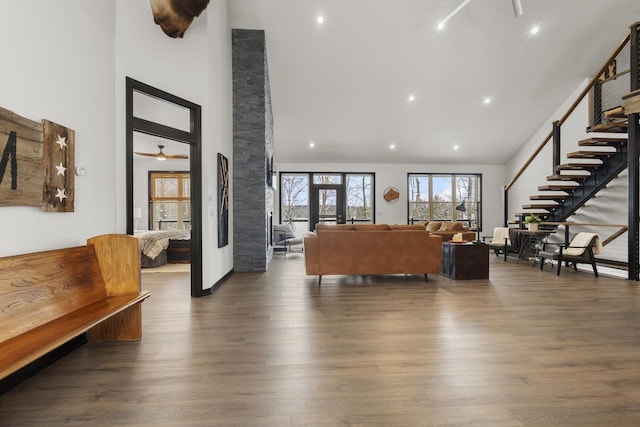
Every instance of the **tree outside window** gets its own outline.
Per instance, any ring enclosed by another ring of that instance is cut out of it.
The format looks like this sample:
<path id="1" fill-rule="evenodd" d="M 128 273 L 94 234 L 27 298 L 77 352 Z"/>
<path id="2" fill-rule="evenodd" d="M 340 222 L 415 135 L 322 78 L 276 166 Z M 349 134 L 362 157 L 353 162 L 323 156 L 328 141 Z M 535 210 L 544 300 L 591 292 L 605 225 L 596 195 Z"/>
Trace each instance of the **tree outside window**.
<path id="1" fill-rule="evenodd" d="M 467 224 L 471 230 L 479 230 L 481 226 L 480 219 L 480 213 L 481 175 L 473 174 L 408 174 L 408 190 L 409 196 L 408 205 L 409 221 L 461 221 Z"/>
<path id="2" fill-rule="evenodd" d="M 190 173 L 186 172 L 150 172 L 149 178 L 150 180 L 149 195 L 150 213 L 150 229 L 157 230 L 191 230 L 191 224 L 190 179 Z"/>

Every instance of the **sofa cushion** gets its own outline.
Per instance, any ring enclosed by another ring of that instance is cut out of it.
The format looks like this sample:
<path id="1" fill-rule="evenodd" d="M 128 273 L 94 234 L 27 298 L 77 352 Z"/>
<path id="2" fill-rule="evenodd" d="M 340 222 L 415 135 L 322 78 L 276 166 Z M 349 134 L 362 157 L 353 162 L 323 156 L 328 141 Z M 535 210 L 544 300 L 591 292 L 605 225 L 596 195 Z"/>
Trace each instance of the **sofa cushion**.
<path id="1" fill-rule="evenodd" d="M 389 226 L 386 224 L 357 224 L 353 226 L 353 230 L 358 231 L 363 231 L 382 230 L 389 230 Z"/>
<path id="2" fill-rule="evenodd" d="M 464 226 L 461 222 L 455 221 L 457 222 L 443 222 L 441 225 L 440 231 L 447 231 L 464 230 Z"/>
<path id="3" fill-rule="evenodd" d="M 353 230 L 353 225 L 351 224 L 317 224 L 316 226 L 316 230 L 325 230 L 344 231 L 349 231 Z"/>
<path id="4" fill-rule="evenodd" d="M 426 227 L 422 224 L 411 224 L 407 225 L 401 224 L 396 224 L 392 225 L 389 225 L 389 229 L 392 230 L 415 230 L 424 231 Z"/>
<path id="5" fill-rule="evenodd" d="M 443 222 L 437 221 L 431 221 L 433 222 L 429 222 L 426 226 L 426 230 L 431 232 L 434 231 L 439 231 L 441 227 L 442 223 Z"/>

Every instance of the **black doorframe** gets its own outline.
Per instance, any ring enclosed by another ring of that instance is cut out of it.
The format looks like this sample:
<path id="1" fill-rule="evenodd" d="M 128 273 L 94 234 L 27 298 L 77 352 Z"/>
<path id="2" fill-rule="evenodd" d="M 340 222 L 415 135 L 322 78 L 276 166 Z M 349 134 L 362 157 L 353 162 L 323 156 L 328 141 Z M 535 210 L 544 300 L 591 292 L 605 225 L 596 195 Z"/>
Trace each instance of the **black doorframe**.
<path id="1" fill-rule="evenodd" d="M 203 290 L 202 267 L 202 168 L 201 164 L 202 150 L 202 129 L 201 106 L 126 76 L 126 203 L 127 217 L 126 224 L 127 234 L 133 235 L 134 224 L 133 211 L 134 182 L 133 153 L 134 132 L 138 132 L 183 143 L 189 144 L 190 148 L 191 198 L 191 225 L 192 229 L 191 242 L 191 297 L 198 297 L 210 294 L 211 289 Z M 133 101 L 135 91 L 176 105 L 190 110 L 190 131 L 188 132 L 147 120 L 134 116 Z"/>
<path id="2" fill-rule="evenodd" d="M 336 202 L 337 224 L 344 224 L 346 221 L 346 206 L 344 202 L 345 200 L 345 184 L 312 184 L 310 192 L 311 194 L 311 201 L 310 206 L 311 210 L 310 215 L 310 222 L 309 226 L 312 231 L 319 222 L 319 194 L 320 190 L 336 190 Z"/>

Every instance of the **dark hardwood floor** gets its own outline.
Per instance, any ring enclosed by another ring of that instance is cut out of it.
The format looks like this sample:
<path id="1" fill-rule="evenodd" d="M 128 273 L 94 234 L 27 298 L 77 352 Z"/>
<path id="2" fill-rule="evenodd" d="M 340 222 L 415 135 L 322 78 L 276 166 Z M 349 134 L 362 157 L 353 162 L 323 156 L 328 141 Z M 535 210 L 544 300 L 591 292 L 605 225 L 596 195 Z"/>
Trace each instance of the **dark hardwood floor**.
<path id="1" fill-rule="evenodd" d="M 143 287 L 154 293 L 143 305 L 143 340 L 138 343 L 87 344 L 0 397 L 0 426 L 62 425 L 125 426 L 192 425 L 219 426 L 427 426 L 431 425 L 532 426 L 640 426 L 640 294 L 639 284 L 565 269 L 559 278 L 551 268 L 542 272 L 526 263 L 503 262 L 492 255 L 490 280 L 456 281 L 434 274 L 426 284 L 421 276 L 325 276 L 320 288 L 315 277 L 305 277 L 301 254 L 289 254 L 285 259 L 276 255 L 268 273 L 236 274 L 209 297 L 190 299 L 188 273 L 143 274 Z"/>

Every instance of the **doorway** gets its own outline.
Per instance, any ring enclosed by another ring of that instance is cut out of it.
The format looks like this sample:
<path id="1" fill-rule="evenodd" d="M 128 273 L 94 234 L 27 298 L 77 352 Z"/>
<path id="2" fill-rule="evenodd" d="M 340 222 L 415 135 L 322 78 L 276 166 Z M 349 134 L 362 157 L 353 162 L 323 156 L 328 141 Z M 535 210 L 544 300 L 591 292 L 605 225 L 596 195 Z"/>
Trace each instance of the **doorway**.
<path id="1" fill-rule="evenodd" d="M 311 190 L 311 219 L 310 224 L 313 228 L 317 223 L 326 224 L 344 224 L 346 217 L 346 209 L 344 201 L 344 196 L 345 192 L 344 185 L 340 184 L 313 184 Z"/>
<path id="2" fill-rule="evenodd" d="M 191 202 L 189 215 L 191 223 L 190 243 L 191 273 L 191 297 L 197 297 L 209 294 L 211 289 L 203 290 L 202 269 L 202 201 L 201 130 L 201 106 L 146 84 L 126 77 L 126 186 L 127 234 L 134 234 L 134 221 L 140 214 L 140 207 L 134 204 L 134 139 L 143 136 L 161 139 L 163 141 L 157 146 L 163 148 L 170 143 L 175 143 L 179 146 L 188 147 L 188 160 L 190 175 L 189 185 Z"/>

